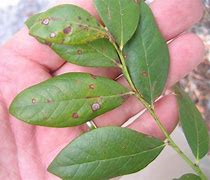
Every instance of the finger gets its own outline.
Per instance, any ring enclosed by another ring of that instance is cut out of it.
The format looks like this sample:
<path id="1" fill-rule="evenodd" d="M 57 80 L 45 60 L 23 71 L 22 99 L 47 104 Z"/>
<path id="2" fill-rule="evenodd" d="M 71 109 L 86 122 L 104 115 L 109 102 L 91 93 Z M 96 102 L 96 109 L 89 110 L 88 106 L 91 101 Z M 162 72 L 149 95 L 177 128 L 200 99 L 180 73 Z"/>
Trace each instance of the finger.
<path id="1" fill-rule="evenodd" d="M 55 76 L 69 72 L 84 72 L 89 73 L 94 75 L 107 77 L 113 79 L 115 79 L 119 74 L 120 76 L 121 72 L 120 68 L 98 68 L 86 67 L 75 65 L 70 63 L 66 63 L 61 67 L 63 68 L 61 68 L 54 73 L 53 72 L 53 76 Z"/>
<path id="2" fill-rule="evenodd" d="M 155 111 L 161 122 L 167 131 L 167 132 L 171 133 L 173 131 L 177 124 L 178 120 L 178 110 L 176 102 L 176 97 L 173 95 L 168 95 L 161 99 L 156 103 L 155 104 Z M 147 111 L 134 122 L 130 125 L 128 127 L 134 130 L 156 137 L 160 139 L 164 139 L 165 138 L 164 134 L 163 134 L 155 121 L 148 111 L 147 113 Z"/>
<path id="3" fill-rule="evenodd" d="M 201 39 L 196 35 L 192 33 L 187 33 L 180 36 L 169 44 L 170 56 L 170 70 L 168 79 L 167 83 L 167 87 L 170 87 L 184 77 L 202 62 L 205 52 L 205 48 L 203 43 Z"/>
<path id="4" fill-rule="evenodd" d="M 169 44 L 169 50 L 171 59 L 170 60 L 170 69 L 168 79 L 166 86 L 166 88 L 169 88 L 191 71 L 203 60 L 204 52 L 204 46 L 202 42 L 196 35 L 189 33 L 182 35 L 173 41 Z M 116 125 L 121 125 L 125 122 L 131 117 L 141 111 L 143 107 L 135 97 L 130 97 L 123 105 L 95 119 L 96 124 L 99 126 Z M 121 78 L 118 82 L 122 83 L 121 84 L 125 85 L 127 84 L 125 80 L 126 79 Z"/>
<path id="5" fill-rule="evenodd" d="M 188 29 L 194 24 L 200 20 L 203 14 L 204 6 L 203 8 L 202 0 L 156 0 L 151 4 L 151 8 L 153 12 L 160 29 L 164 36 L 166 40 L 169 40 L 177 36 Z"/>
<path id="6" fill-rule="evenodd" d="M 151 6 L 155 16 L 157 18 L 157 22 L 166 39 L 169 39 L 177 35 L 185 30 L 194 23 L 198 21 L 202 14 L 202 6 L 200 0 L 187 0 L 183 1 L 179 0 L 161 0 L 163 1 L 156 0 Z M 28 31 L 26 27 L 25 27 L 21 30 L 5 44 L 5 48 L 6 47 L 16 52 L 20 55 L 26 57 L 26 58 L 42 65 L 49 69 L 51 71 L 58 69 L 64 62 L 48 47 L 37 42 L 34 38 L 29 36 Z M 87 8 L 88 11 L 94 15 L 97 14 L 93 6 L 93 0 L 69 0 L 65 3 L 71 3 L 76 4 L 79 6 Z"/>
<path id="7" fill-rule="evenodd" d="M 18 164 L 16 160 L 17 159 L 16 154 L 15 140 L 14 139 L 11 132 L 10 123 L 11 122 L 7 121 L 9 116 L 7 112 L 7 109 L 5 105 L 3 97 L 2 97 L 0 93 L 0 150 L 1 154 L 0 158 L 0 162 L 1 176 L 0 174 L 1 179 L 9 179 L 7 178 L 14 179 L 18 179 L 22 178 L 15 172 L 18 172 Z M 13 165 L 13 166 L 12 170 L 8 170 L 8 167 L 11 166 L 11 161 Z M 9 153 L 9 158 L 8 156 Z"/>

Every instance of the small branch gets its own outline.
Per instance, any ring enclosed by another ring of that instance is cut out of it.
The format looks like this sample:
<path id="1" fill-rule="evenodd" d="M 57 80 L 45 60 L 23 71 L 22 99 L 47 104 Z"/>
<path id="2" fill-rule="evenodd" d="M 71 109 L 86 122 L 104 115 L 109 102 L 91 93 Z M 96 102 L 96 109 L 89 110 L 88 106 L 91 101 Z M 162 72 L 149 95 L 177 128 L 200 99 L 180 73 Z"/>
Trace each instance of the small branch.
<path id="1" fill-rule="evenodd" d="M 165 136 L 166 138 L 167 144 L 171 146 L 179 155 L 196 173 L 200 176 L 202 180 L 207 180 L 207 178 L 198 165 L 192 162 L 183 152 L 176 144 L 170 136 L 166 129 L 161 122 L 159 118 L 156 114 L 154 108 L 154 106 L 149 104 L 147 101 L 145 101 L 142 95 L 135 87 L 132 81 L 128 71 L 122 51 L 122 47 L 121 46 L 119 50 L 118 46 L 114 43 L 112 42 L 120 58 L 122 65 L 122 69 L 124 76 L 130 85 L 132 89 L 135 93 L 135 95 L 148 111 L 150 114 L 154 119 L 161 131 Z"/>
<path id="2" fill-rule="evenodd" d="M 142 97 L 137 94 L 134 96 L 136 96 L 149 112 L 154 119 L 157 124 L 161 130 L 162 132 L 165 136 L 167 141 L 167 144 L 173 148 L 188 165 L 200 176 L 202 180 L 207 180 L 207 178 L 203 172 L 202 171 L 197 164 L 193 163 L 183 152 L 177 145 L 170 136 L 166 129 L 161 122 L 159 118 L 156 114 L 154 110 Z"/>

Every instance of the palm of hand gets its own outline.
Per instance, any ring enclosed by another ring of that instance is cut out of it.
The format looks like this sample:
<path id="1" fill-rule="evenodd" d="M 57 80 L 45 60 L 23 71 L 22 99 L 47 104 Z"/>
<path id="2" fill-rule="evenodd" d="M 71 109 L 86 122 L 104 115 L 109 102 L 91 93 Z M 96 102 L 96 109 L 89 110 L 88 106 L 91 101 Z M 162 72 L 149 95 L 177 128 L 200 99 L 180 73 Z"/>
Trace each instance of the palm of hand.
<path id="1" fill-rule="evenodd" d="M 8 107 L 14 97 L 25 88 L 59 74 L 66 72 L 81 71 L 103 76 L 107 76 L 114 79 L 119 74 L 119 70 L 85 68 L 70 64 L 66 64 L 46 46 L 39 44 L 36 40 L 29 36 L 25 27 L 0 49 L 0 179 L 57 179 L 56 177 L 47 173 L 46 168 L 50 162 L 63 147 L 77 136 L 86 130 L 84 126 L 62 129 L 52 129 L 48 128 L 31 126 L 17 120 L 8 114 Z M 189 33 L 177 36 L 194 23 L 198 21 L 202 14 L 202 6 L 200 0 L 187 0 L 184 2 L 180 0 L 171 1 L 167 0 L 162 1 L 156 0 L 151 6 L 166 40 L 177 38 L 169 44 L 171 59 L 171 64 L 169 78 L 166 86 L 169 87 L 195 67 L 202 59 L 204 49 L 201 41 L 194 35 Z M 131 117 L 142 109 L 142 106 L 136 102 L 135 98 L 130 98 L 127 102 L 120 107 L 95 119 L 98 126 L 115 125 L 121 125 Z M 173 95 L 167 95 L 156 103 L 156 110 L 168 131 L 172 131 L 176 125 L 177 121 L 177 111 L 175 99 Z M 155 124 L 147 113 L 145 113 L 128 127 L 148 134 L 162 138 L 163 136 Z M 75 1 L 70 1 L 87 9 L 94 14 L 94 10 L 91 2 L 79 0 Z M 175 9 L 173 7 L 178 4 L 182 4 Z M 170 112 L 166 111 L 166 108 L 171 108 Z M 123 78 L 118 81 L 124 83 Z"/>

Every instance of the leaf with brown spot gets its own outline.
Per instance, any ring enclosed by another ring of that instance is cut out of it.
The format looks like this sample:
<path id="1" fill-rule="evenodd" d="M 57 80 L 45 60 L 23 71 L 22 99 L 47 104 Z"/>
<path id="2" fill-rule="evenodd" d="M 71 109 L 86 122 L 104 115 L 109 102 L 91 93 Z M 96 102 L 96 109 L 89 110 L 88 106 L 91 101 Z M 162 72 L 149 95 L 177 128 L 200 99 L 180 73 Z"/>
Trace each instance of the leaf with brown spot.
<path id="1" fill-rule="evenodd" d="M 155 99 L 161 95 L 164 89 L 168 75 L 169 67 L 169 53 L 167 45 L 163 37 L 160 32 L 153 16 L 152 12 L 149 7 L 145 2 L 141 1 L 140 5 L 141 7 L 141 15 L 138 27 L 136 32 L 129 42 L 125 45 L 124 52 L 126 56 L 126 62 L 129 72 L 131 78 L 137 90 L 142 94 L 144 98 L 147 102 L 152 104 Z"/>
<path id="2" fill-rule="evenodd" d="M 101 39 L 82 45 L 76 45 L 72 46 L 59 44 L 52 43 L 51 47 L 57 54 L 65 60 L 74 64 L 81 65 L 79 66 L 99 67 L 115 67 L 119 66 L 119 60 L 118 55 L 113 45 L 106 39 Z"/>
<path id="3" fill-rule="evenodd" d="M 96 117 L 121 105 L 125 100 L 123 97 L 132 93 L 127 89 L 121 85 L 114 81 L 103 77 L 92 77 L 92 75 L 83 73 L 69 73 L 63 75 L 52 78 L 39 84 L 29 88 L 20 93 L 14 100 L 10 106 L 10 113 L 19 119 L 31 124 L 43 126 L 56 127 L 63 127 L 76 126 L 82 124 L 95 118 Z M 36 99 L 36 103 L 33 102 L 33 99 Z M 90 89 L 90 85 L 93 88 L 95 89 Z"/>
<path id="4" fill-rule="evenodd" d="M 38 41 L 49 46 L 62 58 L 67 61 L 77 65 L 93 67 L 115 67 L 119 66 L 120 63 L 118 55 L 115 49 L 111 43 L 106 39 L 99 39 L 86 44 L 74 45 L 75 46 L 61 44 L 53 43 L 46 40 L 43 40 L 37 37 L 36 37 Z M 38 14 L 31 17 L 26 21 L 26 25 L 27 25 L 29 29 L 34 25 L 36 21 L 40 21 L 40 14 Z M 72 30 L 70 26 L 68 26 L 63 30 L 65 34 L 68 34 L 72 32 Z M 83 24 L 78 24 L 79 28 L 83 28 Z M 90 22 L 90 18 L 87 18 L 86 21 Z M 98 22 L 97 25 L 98 27 Z"/>
<path id="5" fill-rule="evenodd" d="M 64 4 L 66 5 L 62 5 L 56 6 L 48 10 L 47 11 L 31 17 L 26 21 L 26 25 L 28 26 L 30 34 L 31 35 L 38 39 L 52 43 L 62 44 L 69 45 L 82 44 L 93 41 L 97 39 L 106 38 L 107 34 L 105 30 L 102 26 L 98 26 L 97 20 L 86 11 L 83 9 L 74 5 Z M 89 21 L 85 21 L 88 17 Z M 46 23 L 46 19 L 49 21 Z"/>

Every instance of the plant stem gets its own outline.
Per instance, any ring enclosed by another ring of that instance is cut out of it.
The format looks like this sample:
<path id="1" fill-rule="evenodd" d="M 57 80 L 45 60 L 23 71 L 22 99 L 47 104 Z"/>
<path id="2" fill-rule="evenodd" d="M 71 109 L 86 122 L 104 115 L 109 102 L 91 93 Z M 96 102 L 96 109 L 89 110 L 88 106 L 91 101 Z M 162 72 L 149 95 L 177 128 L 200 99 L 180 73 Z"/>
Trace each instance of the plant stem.
<path id="1" fill-rule="evenodd" d="M 137 94 L 135 96 L 137 97 L 149 112 L 154 119 L 157 124 L 161 130 L 162 132 L 165 136 L 167 141 L 168 141 L 168 145 L 170 145 L 180 156 L 196 173 L 200 176 L 202 180 L 207 180 L 207 178 L 198 165 L 193 163 L 183 152 L 177 145 L 170 136 L 169 134 L 161 122 L 159 118 L 156 114 L 154 110 L 142 97 Z"/>
<path id="2" fill-rule="evenodd" d="M 132 81 L 127 68 L 125 61 L 125 59 L 122 52 L 115 43 L 112 42 L 120 58 L 122 65 L 122 69 L 124 77 L 125 77 L 132 89 L 135 93 L 135 95 L 148 111 L 150 114 L 154 119 L 161 131 L 165 136 L 168 143 L 179 155 L 196 173 L 200 176 L 202 180 L 207 180 L 207 178 L 198 165 L 193 163 L 183 152 L 177 145 L 170 136 L 166 129 L 161 122 L 159 118 L 155 112 L 154 107 L 155 106 L 151 105 L 146 101 L 144 99 L 140 92 L 136 89 Z"/>

